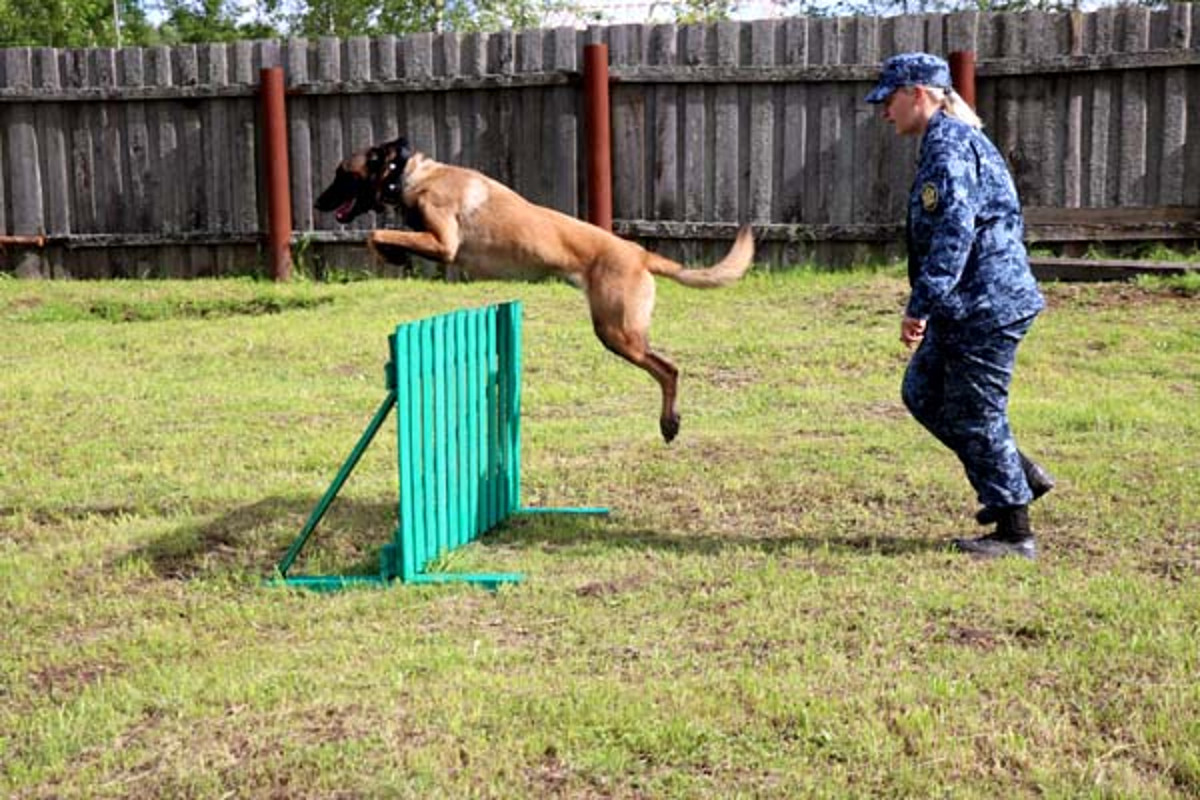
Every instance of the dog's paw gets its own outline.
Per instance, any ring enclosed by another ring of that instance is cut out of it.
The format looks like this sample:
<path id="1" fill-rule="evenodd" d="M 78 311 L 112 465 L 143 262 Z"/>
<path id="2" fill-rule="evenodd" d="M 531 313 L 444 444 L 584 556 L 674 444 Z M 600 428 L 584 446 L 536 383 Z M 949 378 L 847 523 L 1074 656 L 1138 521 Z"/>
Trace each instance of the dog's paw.
<path id="1" fill-rule="evenodd" d="M 681 427 L 680 416 L 676 414 L 668 417 L 664 417 L 660 419 L 660 429 L 665 442 L 670 444 L 677 435 Z"/>

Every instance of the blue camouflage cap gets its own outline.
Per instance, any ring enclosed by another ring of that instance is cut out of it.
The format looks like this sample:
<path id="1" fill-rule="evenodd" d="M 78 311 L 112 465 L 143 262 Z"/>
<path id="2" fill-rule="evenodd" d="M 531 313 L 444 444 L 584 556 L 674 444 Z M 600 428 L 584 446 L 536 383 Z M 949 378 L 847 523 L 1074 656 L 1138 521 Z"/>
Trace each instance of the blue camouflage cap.
<path id="1" fill-rule="evenodd" d="M 946 61 L 939 57 L 923 52 L 901 53 L 891 57 L 884 62 L 878 83 L 865 98 L 868 103 L 880 103 L 886 100 L 896 88 L 918 85 L 941 88 L 951 88 L 952 84 L 949 67 Z"/>

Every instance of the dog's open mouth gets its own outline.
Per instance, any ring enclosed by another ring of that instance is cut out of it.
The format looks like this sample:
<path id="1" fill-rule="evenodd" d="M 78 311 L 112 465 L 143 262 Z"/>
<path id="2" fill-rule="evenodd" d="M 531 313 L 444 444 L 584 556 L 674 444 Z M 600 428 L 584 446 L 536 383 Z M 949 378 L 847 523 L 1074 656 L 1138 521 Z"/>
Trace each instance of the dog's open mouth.
<path id="1" fill-rule="evenodd" d="M 350 214 L 355 204 L 355 199 L 352 198 L 341 205 L 335 210 L 335 218 L 341 223 L 345 223 L 349 220 Z"/>

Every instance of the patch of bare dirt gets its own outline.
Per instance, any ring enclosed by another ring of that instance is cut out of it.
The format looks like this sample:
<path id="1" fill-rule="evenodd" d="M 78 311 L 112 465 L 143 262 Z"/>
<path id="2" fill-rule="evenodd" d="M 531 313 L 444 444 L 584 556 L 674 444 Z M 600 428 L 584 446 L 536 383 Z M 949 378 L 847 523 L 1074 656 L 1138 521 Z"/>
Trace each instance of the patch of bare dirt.
<path id="1" fill-rule="evenodd" d="M 1133 305 L 1151 305 L 1166 301 L 1200 303 L 1200 296 L 1189 293 L 1178 287 L 1153 288 L 1131 283 L 1114 282 L 1110 283 L 1067 283 L 1045 284 L 1041 287 L 1049 308 L 1123 309 Z"/>

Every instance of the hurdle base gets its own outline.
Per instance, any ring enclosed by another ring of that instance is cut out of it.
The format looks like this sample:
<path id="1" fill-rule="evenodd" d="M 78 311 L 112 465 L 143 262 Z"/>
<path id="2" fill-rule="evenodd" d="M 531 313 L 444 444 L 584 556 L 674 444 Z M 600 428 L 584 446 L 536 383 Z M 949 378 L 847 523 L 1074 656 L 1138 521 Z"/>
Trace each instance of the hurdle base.
<path id="1" fill-rule="evenodd" d="M 333 575 L 303 575 L 269 579 L 264 582 L 271 587 L 286 586 L 321 593 L 330 593 L 358 587 L 387 588 L 393 584 L 395 579 L 369 575 L 357 576 Z M 421 573 L 403 582 L 408 585 L 443 585 L 453 583 L 470 583 L 491 592 L 497 592 L 502 585 L 522 582 L 525 577 L 519 573 Z"/>
<path id="2" fill-rule="evenodd" d="M 610 510 L 606 507 L 520 507 L 513 512 L 516 514 L 525 514 L 529 515 L 546 514 L 590 515 L 609 516 Z"/>
<path id="3" fill-rule="evenodd" d="M 497 591 L 503 583 L 519 583 L 525 579 L 521 573 L 478 573 L 420 572 L 404 571 L 401 551 L 394 543 L 383 546 L 380 553 L 381 575 L 390 578 L 398 578 L 404 584 L 442 585 L 452 583 L 469 583 L 493 592 Z"/>
<path id="4" fill-rule="evenodd" d="M 352 587 L 367 586 L 382 588 L 388 586 L 388 581 L 381 576 L 375 575 L 348 576 L 343 575 L 292 575 L 268 579 L 264 582 L 271 587 L 285 586 L 303 589 L 321 593 L 341 591 Z"/>

